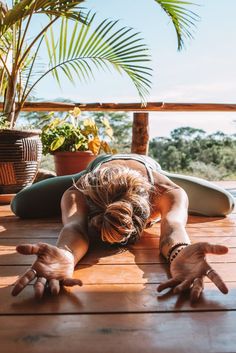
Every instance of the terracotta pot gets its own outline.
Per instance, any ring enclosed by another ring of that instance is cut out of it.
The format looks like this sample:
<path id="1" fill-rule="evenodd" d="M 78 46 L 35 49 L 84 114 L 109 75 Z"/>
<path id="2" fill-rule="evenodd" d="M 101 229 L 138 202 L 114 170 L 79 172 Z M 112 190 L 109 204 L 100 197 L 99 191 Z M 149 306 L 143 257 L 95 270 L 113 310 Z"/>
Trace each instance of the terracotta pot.
<path id="1" fill-rule="evenodd" d="M 40 132 L 39 130 L 32 131 L 0 129 L 0 194 L 12 194 L 16 193 L 25 187 L 31 185 L 37 173 L 41 159 L 42 153 L 42 144 L 39 136 Z"/>
<path id="2" fill-rule="evenodd" d="M 89 163 L 95 159 L 97 157 L 90 151 L 79 151 L 75 152 L 56 152 L 53 154 L 54 158 L 55 167 L 56 173 L 58 176 L 75 174 L 83 170 L 85 170 Z"/>

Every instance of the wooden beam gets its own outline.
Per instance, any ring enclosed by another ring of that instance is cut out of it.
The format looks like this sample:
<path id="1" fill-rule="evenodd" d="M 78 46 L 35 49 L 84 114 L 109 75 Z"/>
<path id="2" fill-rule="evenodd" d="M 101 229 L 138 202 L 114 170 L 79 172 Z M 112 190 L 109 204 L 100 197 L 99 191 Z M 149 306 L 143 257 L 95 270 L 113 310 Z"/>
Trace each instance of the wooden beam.
<path id="1" fill-rule="evenodd" d="M 143 113 L 134 113 L 133 116 L 132 140 L 131 152 L 139 154 L 146 155 L 148 154 L 149 140 L 149 120 L 148 118 L 149 114 L 145 112 L 141 112 Z"/>
<path id="2" fill-rule="evenodd" d="M 183 111 L 190 112 L 212 111 L 236 112 L 236 104 L 212 103 L 175 103 L 153 102 L 148 102 L 145 107 L 138 103 L 77 103 L 43 102 L 26 102 L 22 110 L 25 111 L 69 111 L 75 107 L 79 107 L 83 111 L 133 111 L 140 112 L 144 111 L 163 112 L 174 112 Z M 4 104 L 0 103 L 0 109 L 1 111 Z"/>

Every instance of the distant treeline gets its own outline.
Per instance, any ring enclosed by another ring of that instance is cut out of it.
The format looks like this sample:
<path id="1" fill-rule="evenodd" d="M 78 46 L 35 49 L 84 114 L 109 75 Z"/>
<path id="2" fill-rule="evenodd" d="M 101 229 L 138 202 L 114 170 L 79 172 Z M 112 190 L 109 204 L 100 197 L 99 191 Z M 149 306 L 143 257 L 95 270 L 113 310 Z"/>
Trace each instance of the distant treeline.
<path id="1" fill-rule="evenodd" d="M 204 130 L 187 127 L 182 127 L 172 130 L 170 138 L 162 137 L 155 138 L 150 142 L 149 149 L 149 153 L 154 159 L 158 161 L 164 170 L 189 174 L 206 178 L 210 180 L 231 179 L 236 178 L 236 134 L 232 135 L 227 135 L 221 132 L 217 132 L 209 135 Z"/>

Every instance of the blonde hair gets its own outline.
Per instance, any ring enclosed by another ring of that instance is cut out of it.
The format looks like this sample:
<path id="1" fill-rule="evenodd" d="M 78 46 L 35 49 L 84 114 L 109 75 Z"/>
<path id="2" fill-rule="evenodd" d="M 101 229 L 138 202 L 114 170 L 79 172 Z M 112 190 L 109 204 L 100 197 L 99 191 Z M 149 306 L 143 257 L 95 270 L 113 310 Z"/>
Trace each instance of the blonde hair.
<path id="1" fill-rule="evenodd" d="M 139 238 L 150 215 L 149 193 L 153 186 L 137 171 L 124 167 L 105 167 L 95 171 L 89 172 L 81 177 L 77 183 L 78 189 L 86 196 L 89 207 L 89 214 L 91 224 L 100 230 L 102 240 L 111 243 L 119 243 L 130 238 Z"/>

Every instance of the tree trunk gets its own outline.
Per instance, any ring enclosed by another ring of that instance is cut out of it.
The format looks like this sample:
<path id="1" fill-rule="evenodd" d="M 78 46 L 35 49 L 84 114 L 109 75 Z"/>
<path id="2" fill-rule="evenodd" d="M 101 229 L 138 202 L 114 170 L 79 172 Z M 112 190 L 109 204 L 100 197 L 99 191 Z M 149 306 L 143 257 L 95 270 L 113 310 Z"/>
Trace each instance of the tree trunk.
<path id="1" fill-rule="evenodd" d="M 3 115 L 5 115 L 7 119 L 10 123 L 10 128 L 13 128 L 16 120 L 15 111 L 15 106 L 16 88 L 16 84 L 17 80 L 15 78 L 11 83 L 9 79 L 9 83 L 7 87 L 4 99 Z"/>
<path id="2" fill-rule="evenodd" d="M 132 141 L 131 152 L 139 154 L 146 155 L 148 154 L 149 140 L 149 124 L 148 126 L 149 121 L 148 117 L 148 113 L 144 113 L 142 112 L 140 113 L 133 113 L 133 118 Z"/>

